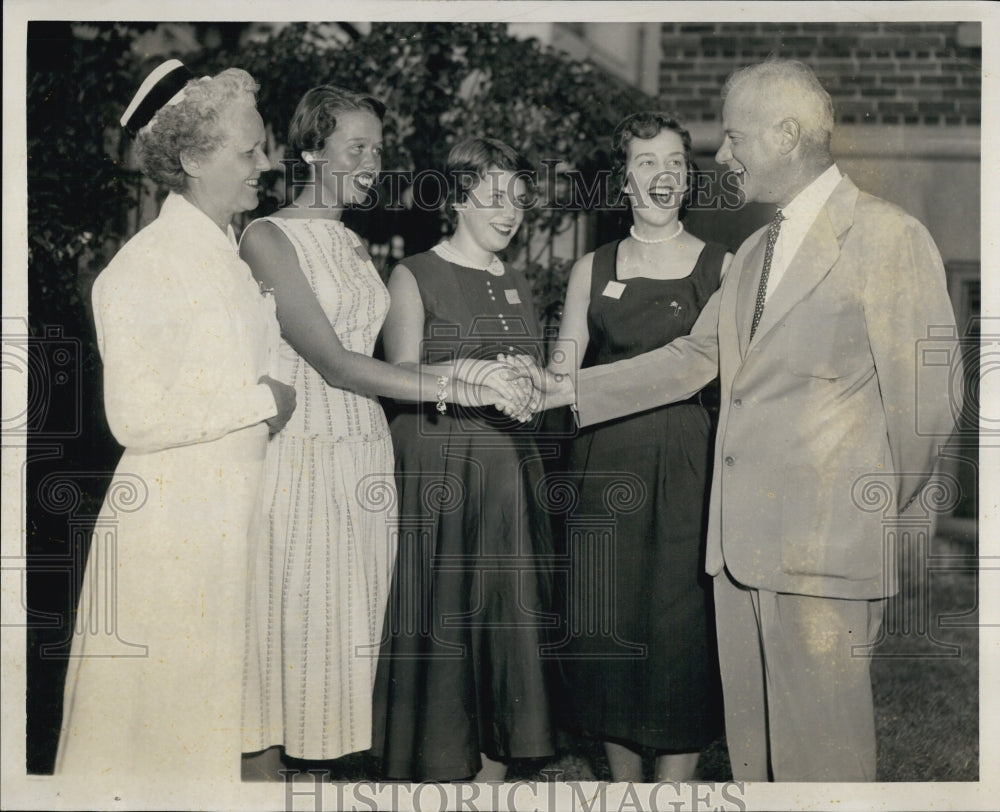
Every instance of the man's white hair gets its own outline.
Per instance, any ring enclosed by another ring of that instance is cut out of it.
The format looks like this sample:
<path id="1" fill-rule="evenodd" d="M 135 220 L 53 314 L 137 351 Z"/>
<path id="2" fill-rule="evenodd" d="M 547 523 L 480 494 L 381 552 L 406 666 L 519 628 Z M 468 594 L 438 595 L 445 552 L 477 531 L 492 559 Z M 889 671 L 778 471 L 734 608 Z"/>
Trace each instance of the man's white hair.
<path id="1" fill-rule="evenodd" d="M 804 145 L 812 152 L 828 153 L 834 122 L 834 109 L 831 97 L 808 66 L 798 61 L 782 59 L 771 59 L 737 70 L 728 77 L 722 92 L 723 101 L 734 91 L 753 83 L 759 91 L 760 105 L 778 120 L 792 118 L 800 124 Z"/>

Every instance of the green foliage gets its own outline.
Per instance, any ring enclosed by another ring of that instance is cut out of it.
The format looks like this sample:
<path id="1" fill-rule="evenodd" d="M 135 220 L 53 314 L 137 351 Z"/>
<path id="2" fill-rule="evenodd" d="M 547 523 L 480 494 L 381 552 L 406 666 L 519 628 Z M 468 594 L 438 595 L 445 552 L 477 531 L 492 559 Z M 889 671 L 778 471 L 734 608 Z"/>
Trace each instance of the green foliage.
<path id="1" fill-rule="evenodd" d="M 77 272 L 82 261 L 107 237 L 114 238 L 124 222 L 119 203 L 127 177 L 120 170 L 117 119 L 119 101 L 134 81 L 128 49 L 136 30 L 114 25 L 95 32 L 92 40 L 75 37 L 68 23 L 34 23 L 29 27 L 27 74 L 27 164 L 29 197 L 28 240 L 31 302 L 35 326 L 43 320 L 63 325 L 76 324 L 82 299 Z"/>
<path id="2" fill-rule="evenodd" d="M 259 107 L 280 145 L 285 142 L 287 126 L 298 100 L 309 87 L 328 82 L 375 95 L 386 103 L 384 169 L 413 172 L 442 166 L 453 143 L 472 134 L 500 138 L 523 153 L 537 166 L 564 164 L 578 170 L 582 181 L 589 184 L 597 171 L 607 169 L 611 130 L 623 115 L 648 106 L 652 100 L 633 89 L 615 81 L 589 63 L 575 61 L 532 40 L 520 40 L 508 35 L 505 25 L 496 23 L 377 23 L 368 35 L 344 47 L 318 37 L 316 24 L 292 24 L 267 41 L 254 43 L 233 54 L 217 54 L 204 67 L 218 70 L 228 64 L 242 66 L 261 81 Z M 542 258 L 523 239 L 510 249 L 508 258 L 526 273 L 535 287 L 536 302 L 544 318 L 561 301 L 571 256 Z M 523 234 L 550 235 L 564 228 L 565 213 L 541 208 L 528 212 Z M 384 238 L 370 232 L 386 217 L 353 218 L 351 224 L 376 241 Z M 433 240 L 442 230 L 444 220 L 431 218 L 423 233 Z M 546 171 L 540 171 L 542 204 L 546 198 Z M 407 244 L 408 253 L 427 246 Z M 277 189 L 274 204 L 285 191 Z"/>
<path id="3" fill-rule="evenodd" d="M 238 65 L 260 81 L 259 108 L 274 137 L 276 158 L 282 154 L 289 120 L 300 97 L 309 87 L 328 82 L 374 94 L 387 103 L 384 169 L 413 172 L 441 167 L 448 150 L 460 138 L 475 134 L 501 138 L 537 163 L 561 161 L 579 171 L 585 182 L 606 165 L 611 129 L 620 117 L 651 102 L 587 63 L 574 61 L 531 40 L 514 39 L 497 23 L 376 23 L 369 34 L 347 43 L 331 34 L 332 24 L 295 23 L 262 40 L 182 56 L 197 74 Z M 118 125 L 121 110 L 152 61 L 131 47 L 139 34 L 154 25 L 96 24 L 83 28 L 66 23 L 34 23 L 29 31 L 28 88 L 29 260 L 37 303 L 57 320 L 86 303 L 89 281 L 137 227 L 139 182 L 127 165 L 127 145 Z M 534 282 L 540 310 L 550 310 L 561 297 L 568 259 L 535 249 L 529 257 L 525 239 L 512 247 L 508 259 L 523 269 Z M 377 211 L 350 221 L 375 242 L 384 242 L 404 224 L 400 214 Z M 562 212 L 530 210 L 524 231 L 533 233 L 533 244 L 564 226 Z M 433 242 L 442 227 L 435 213 L 424 213 L 416 235 Z M 286 194 L 276 171 L 273 185 L 258 214 L 275 208 Z M 423 249 L 408 236 L 407 251 Z"/>

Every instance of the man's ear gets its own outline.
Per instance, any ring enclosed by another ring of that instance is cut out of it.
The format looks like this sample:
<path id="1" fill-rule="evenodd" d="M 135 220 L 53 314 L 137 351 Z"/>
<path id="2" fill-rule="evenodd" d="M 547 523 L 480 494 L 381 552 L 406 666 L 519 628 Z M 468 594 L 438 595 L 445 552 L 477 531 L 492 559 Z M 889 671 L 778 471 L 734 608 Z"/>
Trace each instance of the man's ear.
<path id="1" fill-rule="evenodd" d="M 184 149 L 179 155 L 179 160 L 184 171 L 188 176 L 195 177 L 199 177 L 202 171 L 200 159 L 194 154 Z"/>
<path id="2" fill-rule="evenodd" d="M 782 120 L 779 126 L 780 136 L 780 145 L 779 147 L 783 154 L 787 154 L 793 151 L 800 142 L 801 136 L 801 126 L 798 121 L 792 118 L 787 118 Z"/>

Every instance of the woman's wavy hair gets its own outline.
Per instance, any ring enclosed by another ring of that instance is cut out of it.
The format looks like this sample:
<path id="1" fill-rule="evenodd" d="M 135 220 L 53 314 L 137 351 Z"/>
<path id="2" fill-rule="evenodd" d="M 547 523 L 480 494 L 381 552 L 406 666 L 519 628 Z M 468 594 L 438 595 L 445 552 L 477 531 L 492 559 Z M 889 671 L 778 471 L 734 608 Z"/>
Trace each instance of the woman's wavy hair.
<path id="1" fill-rule="evenodd" d="M 290 122 L 288 137 L 288 151 L 299 163 L 303 163 L 302 153 L 322 150 L 326 140 L 336 129 L 338 116 L 347 112 L 369 112 L 382 122 L 387 107 L 378 99 L 373 96 L 356 92 L 333 85 L 327 84 L 309 89 L 299 102 Z"/>
<path id="2" fill-rule="evenodd" d="M 449 152 L 445 168 L 448 192 L 445 204 L 445 213 L 452 228 L 458 221 L 454 206 L 464 204 L 470 191 L 479 180 L 485 179 L 491 170 L 509 171 L 524 179 L 532 193 L 535 188 L 535 174 L 533 166 L 524 156 L 512 147 L 498 139 L 483 137 L 468 137 L 455 144 Z"/>
<path id="3" fill-rule="evenodd" d="M 612 179 L 617 189 L 624 190 L 626 181 L 626 167 L 628 155 L 628 146 L 634 138 L 649 139 L 654 137 L 664 130 L 668 130 L 677 133 L 681 139 L 686 169 L 686 188 L 679 213 L 683 214 L 691 204 L 698 177 L 698 168 L 694 161 L 693 145 L 690 133 L 673 113 L 660 111 L 642 111 L 630 115 L 618 123 L 612 135 Z"/>
<path id="4" fill-rule="evenodd" d="M 219 126 L 222 116 L 231 104 L 244 100 L 255 104 L 259 86 L 246 70 L 229 68 L 214 76 L 189 80 L 183 89 L 181 99 L 160 109 L 148 124 L 137 133 L 135 145 L 137 159 L 142 172 L 151 179 L 167 186 L 171 191 L 182 192 L 187 188 L 188 178 L 179 159 L 184 152 L 197 156 L 209 155 L 223 144 L 228 134 Z"/>

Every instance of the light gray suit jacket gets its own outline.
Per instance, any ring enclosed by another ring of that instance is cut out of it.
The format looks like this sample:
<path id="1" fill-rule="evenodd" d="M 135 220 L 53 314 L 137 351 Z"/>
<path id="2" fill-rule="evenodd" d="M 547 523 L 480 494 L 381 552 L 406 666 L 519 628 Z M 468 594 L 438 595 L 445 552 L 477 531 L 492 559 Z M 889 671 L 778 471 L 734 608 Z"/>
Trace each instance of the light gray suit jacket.
<path id="1" fill-rule="evenodd" d="M 745 240 L 720 286 L 688 336 L 638 357 L 580 371 L 577 383 L 577 407 L 580 425 L 588 425 L 686 398 L 720 375 L 721 401 L 712 480 L 706 568 L 714 576 L 725 566 L 739 583 L 772 591 L 845 598 L 876 598 L 896 591 L 893 540 L 898 511 L 915 497 L 932 472 L 938 445 L 947 438 L 961 405 L 961 392 L 949 390 L 949 380 L 961 380 L 952 367 L 924 365 L 930 347 L 955 355 L 954 319 L 941 258 L 925 227 L 897 207 L 861 191 L 845 176 L 832 193 L 769 299 L 752 343 L 748 337 L 762 265 L 765 228 Z"/>

